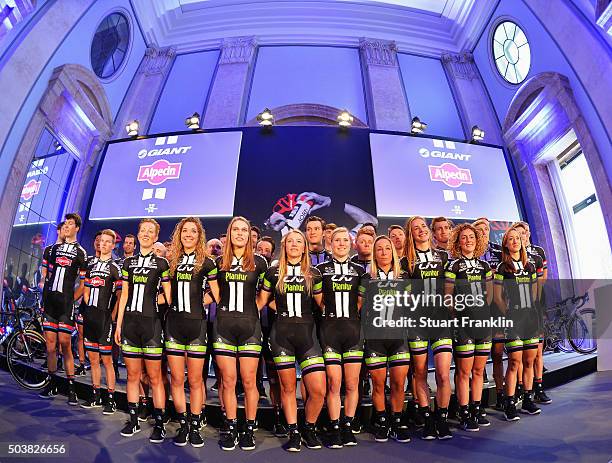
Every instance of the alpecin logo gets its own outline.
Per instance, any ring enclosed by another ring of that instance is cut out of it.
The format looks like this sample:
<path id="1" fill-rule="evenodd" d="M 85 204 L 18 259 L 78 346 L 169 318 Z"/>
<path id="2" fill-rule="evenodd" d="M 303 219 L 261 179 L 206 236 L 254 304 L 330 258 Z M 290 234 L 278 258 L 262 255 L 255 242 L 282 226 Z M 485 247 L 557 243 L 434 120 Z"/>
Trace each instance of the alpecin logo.
<path id="1" fill-rule="evenodd" d="M 138 174 L 137 181 L 145 181 L 154 186 L 159 185 L 170 179 L 178 179 L 180 175 L 182 163 L 171 163 L 164 159 L 156 161 L 150 165 L 140 166 Z"/>
<path id="2" fill-rule="evenodd" d="M 100 287 L 105 286 L 105 280 L 102 278 L 98 276 L 92 277 L 89 281 L 90 286 L 96 287 Z"/>
<path id="3" fill-rule="evenodd" d="M 436 166 L 428 165 L 431 182 L 432 181 L 439 181 L 450 187 L 456 188 L 464 184 L 473 184 L 470 170 L 461 168 L 451 163 L 443 163 L 442 165 Z"/>
<path id="4" fill-rule="evenodd" d="M 56 262 L 59 266 L 66 267 L 70 266 L 72 264 L 72 260 L 64 256 L 61 256 L 56 259 Z"/>
<path id="5" fill-rule="evenodd" d="M 41 185 L 41 181 L 39 181 L 32 179 L 23 186 L 22 191 L 21 198 L 27 201 L 31 199 L 39 193 Z"/>

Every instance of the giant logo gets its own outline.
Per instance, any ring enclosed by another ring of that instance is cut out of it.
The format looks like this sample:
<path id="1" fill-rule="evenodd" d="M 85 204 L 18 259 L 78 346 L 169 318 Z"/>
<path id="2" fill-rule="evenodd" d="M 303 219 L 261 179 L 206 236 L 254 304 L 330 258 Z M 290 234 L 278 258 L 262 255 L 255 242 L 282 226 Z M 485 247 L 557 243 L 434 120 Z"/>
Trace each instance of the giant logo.
<path id="1" fill-rule="evenodd" d="M 426 148 L 420 148 L 419 151 L 420 156 L 424 158 L 432 157 L 436 158 L 449 159 L 464 161 L 468 161 L 471 156 L 470 154 L 456 153 L 438 150 L 430 150 Z"/>
<path id="2" fill-rule="evenodd" d="M 159 185 L 170 179 L 178 179 L 180 175 L 182 163 L 171 163 L 166 160 L 162 159 L 156 161 L 150 165 L 140 166 L 138 174 L 137 181 L 145 181 L 154 186 Z"/>
<path id="3" fill-rule="evenodd" d="M 31 198 L 39 193 L 41 185 L 41 181 L 39 181 L 32 179 L 24 185 L 22 191 L 21 198 L 27 201 L 31 199 Z"/>
<path id="4" fill-rule="evenodd" d="M 443 163 L 441 166 L 435 166 L 429 165 L 428 167 L 431 181 L 437 181 L 442 182 L 447 186 L 455 188 L 460 186 L 463 184 L 473 184 L 470 170 L 461 168 L 451 163 Z"/>
<path id="5" fill-rule="evenodd" d="M 181 146 L 183 147 L 178 147 L 158 149 L 153 149 L 149 150 L 143 149 L 138 152 L 138 158 L 141 159 L 148 157 L 161 156 L 177 154 L 185 154 L 193 147 L 189 146 Z"/>

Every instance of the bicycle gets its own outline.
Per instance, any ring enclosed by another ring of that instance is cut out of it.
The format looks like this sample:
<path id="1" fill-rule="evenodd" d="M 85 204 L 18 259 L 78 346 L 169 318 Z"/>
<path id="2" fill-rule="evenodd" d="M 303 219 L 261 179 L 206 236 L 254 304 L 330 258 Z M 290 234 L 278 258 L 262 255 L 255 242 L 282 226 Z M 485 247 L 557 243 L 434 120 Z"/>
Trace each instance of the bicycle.
<path id="1" fill-rule="evenodd" d="M 595 309 L 583 306 L 590 300 L 586 292 L 583 296 L 569 297 L 546 309 L 546 319 L 544 327 L 545 350 L 560 350 L 564 352 L 575 352 L 583 354 L 589 354 L 595 352 L 597 348 L 595 332 L 596 322 L 596 314 Z"/>

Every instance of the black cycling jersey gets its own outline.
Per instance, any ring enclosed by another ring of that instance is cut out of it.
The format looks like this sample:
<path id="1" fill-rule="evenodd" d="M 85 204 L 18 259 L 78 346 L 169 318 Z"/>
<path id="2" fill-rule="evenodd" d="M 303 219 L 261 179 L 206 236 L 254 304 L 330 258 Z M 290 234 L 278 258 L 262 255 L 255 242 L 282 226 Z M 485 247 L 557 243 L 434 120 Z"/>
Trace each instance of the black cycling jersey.
<path id="1" fill-rule="evenodd" d="M 85 284 L 89 289 L 89 299 L 87 305 L 89 307 L 94 307 L 106 311 L 112 310 L 113 295 L 115 291 L 121 288 L 122 282 L 121 270 L 115 262 L 111 259 L 104 261 L 98 258 L 90 259 L 92 263 L 88 268 L 86 276 Z"/>
<path id="2" fill-rule="evenodd" d="M 321 274 L 317 268 L 311 268 L 312 282 L 311 295 L 307 292 L 300 265 L 295 265 L 287 264 L 287 274 L 284 278 L 284 292 L 282 293 L 278 290 L 277 285 L 279 278 L 279 267 L 275 266 L 271 267 L 266 271 L 263 282 L 262 290 L 272 292 L 276 306 L 277 320 L 282 323 L 287 322 L 310 323 L 314 322 L 313 314 L 314 304 L 313 296 L 322 292 L 322 283 Z"/>
<path id="3" fill-rule="evenodd" d="M 172 294 L 172 304 L 171 309 L 188 318 L 201 319 L 207 318 L 203 300 L 206 286 L 209 280 L 215 280 L 217 276 L 217 268 L 213 260 L 208 257 L 206 257 L 201 267 L 197 273 L 194 273 L 196 258 L 195 252 L 188 254 L 183 254 L 179 259 L 175 273 L 171 278 Z"/>
<path id="4" fill-rule="evenodd" d="M 169 264 L 165 258 L 157 257 L 151 252 L 145 256 L 140 253 L 125 260 L 122 271 L 123 280 L 129 283 L 128 299 L 125 310 L 146 317 L 157 317 L 158 307 L 157 300 L 158 290 L 160 283 L 169 281 Z"/>
<path id="5" fill-rule="evenodd" d="M 232 259 L 230 270 L 222 270 L 222 256 L 217 258 L 216 263 L 218 271 L 217 280 L 219 285 L 220 295 L 220 300 L 217 306 L 217 317 L 230 316 L 236 316 L 259 317 L 259 312 L 256 303 L 256 297 L 259 281 L 263 278 L 264 274 L 267 269 L 267 261 L 260 254 L 255 254 L 255 269 L 251 271 L 244 271 L 242 268 L 242 258 L 238 259 L 234 256 Z"/>
<path id="6" fill-rule="evenodd" d="M 361 279 L 365 271 L 360 265 L 356 264 L 348 259 L 343 262 L 333 259 L 332 260 L 321 264 L 317 266 L 322 276 L 322 286 L 324 305 L 324 319 L 359 319 L 358 300 L 358 296 L 364 294 L 364 289 L 361 283 Z"/>
<path id="7" fill-rule="evenodd" d="M 497 267 L 501 262 L 502 258 L 502 251 L 501 246 L 493 242 L 489 242 L 487 249 L 481 257 L 481 259 L 488 263 L 494 273 Z"/>
<path id="8" fill-rule="evenodd" d="M 361 260 L 358 255 L 353 255 L 350 260 L 355 263 L 363 267 L 365 271 L 369 273 L 370 269 L 370 260 Z"/>
<path id="9" fill-rule="evenodd" d="M 445 273 L 446 277 L 446 281 L 453 284 L 455 289 L 455 294 L 471 295 L 476 296 L 486 296 L 486 283 L 492 280 L 492 272 L 490 266 L 486 261 L 476 258 L 467 258 L 463 256 L 450 262 Z"/>
<path id="10" fill-rule="evenodd" d="M 79 276 L 84 279 L 87 268 L 87 255 L 85 250 L 76 242 L 70 243 L 58 243 L 53 245 L 49 251 L 47 259 L 43 259 L 42 266 L 47 268 L 47 275 L 45 287 L 47 293 L 62 293 L 68 300 L 72 301 L 74 294 L 75 284 Z"/>
<path id="11" fill-rule="evenodd" d="M 409 274 L 411 279 L 424 281 L 421 289 L 425 294 L 432 295 L 438 294 L 443 296 L 444 292 L 444 281 L 445 277 L 444 273 L 448 260 L 448 256 L 447 252 L 434 249 L 425 251 L 417 250 L 416 257 L 416 261 L 412 272 L 410 272 L 407 258 L 403 257 L 400 261 L 401 269 Z M 417 288 L 412 288 L 417 292 L 420 290 Z"/>
<path id="12" fill-rule="evenodd" d="M 529 262 L 525 265 L 520 261 L 513 261 L 513 267 L 503 262 L 498 265 L 495 276 L 495 284 L 503 284 L 505 294 L 508 304 L 508 309 L 528 309 L 534 307 L 534 302 L 532 298 L 532 286 L 537 280 L 536 270 L 533 264 Z"/>
<path id="13" fill-rule="evenodd" d="M 326 250 L 323 250 L 319 251 L 309 251 L 309 255 L 311 259 L 311 264 L 312 266 L 316 266 L 327 261 L 331 260 L 332 258 L 331 254 Z"/>
<path id="14" fill-rule="evenodd" d="M 526 249 L 528 254 L 536 254 L 541 258 L 542 262 L 542 269 L 545 270 L 547 269 L 547 260 L 545 252 L 543 248 L 539 246 L 531 244 Z"/>

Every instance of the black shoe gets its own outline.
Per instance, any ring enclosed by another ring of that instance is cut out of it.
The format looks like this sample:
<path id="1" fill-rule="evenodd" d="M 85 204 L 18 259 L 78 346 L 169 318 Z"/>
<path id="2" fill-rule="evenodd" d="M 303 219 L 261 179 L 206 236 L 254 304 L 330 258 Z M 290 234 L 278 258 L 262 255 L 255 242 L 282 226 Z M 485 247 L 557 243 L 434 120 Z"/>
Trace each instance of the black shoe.
<path id="1" fill-rule="evenodd" d="M 173 440 L 174 444 L 177 446 L 182 447 L 187 445 L 188 439 L 190 432 L 190 430 L 187 423 L 185 422 L 186 423 L 181 423 L 181 425 L 178 429 L 177 433 Z"/>
<path id="2" fill-rule="evenodd" d="M 90 400 L 84 402 L 79 405 L 83 408 L 99 408 L 103 406 L 102 400 L 100 396 L 98 395 L 96 396 L 95 396 Z"/>
<path id="3" fill-rule="evenodd" d="M 166 433 L 165 429 L 163 426 L 155 425 L 151 434 L 148 440 L 152 443 L 158 444 L 163 443 L 164 439 L 165 439 Z"/>
<path id="4" fill-rule="evenodd" d="M 553 401 L 552 400 L 546 393 L 543 389 L 540 389 L 535 391 L 535 401 L 541 404 L 549 404 Z"/>
<path id="5" fill-rule="evenodd" d="M 199 420 L 192 420 L 190 426 L 188 439 L 192 447 L 199 448 L 204 446 L 204 441 L 200 433 L 200 425 Z"/>
<path id="6" fill-rule="evenodd" d="M 522 385 L 521 384 L 517 384 L 515 394 L 515 402 L 517 407 L 521 407 L 524 396 L 524 390 Z"/>
<path id="7" fill-rule="evenodd" d="M 239 445 L 242 450 L 247 451 L 254 450 L 256 446 L 255 445 L 255 441 L 253 429 L 248 427 L 245 430 L 240 436 L 239 441 Z"/>
<path id="8" fill-rule="evenodd" d="M 499 392 L 497 393 L 496 394 L 496 403 L 494 407 L 496 410 L 500 411 L 504 411 L 505 409 L 505 402 L 503 393 Z"/>
<path id="9" fill-rule="evenodd" d="M 236 423 L 233 419 L 232 422 L 224 420 L 225 431 L 221 430 L 220 437 L 220 443 L 221 449 L 225 451 L 229 451 L 234 450 L 238 442 L 238 434 L 236 426 Z"/>
<path id="10" fill-rule="evenodd" d="M 286 451 L 291 452 L 300 452 L 301 448 L 301 436 L 298 430 L 294 430 L 289 433 L 289 440 L 285 443 L 283 447 Z"/>
<path id="11" fill-rule="evenodd" d="M 145 423 L 150 416 L 151 415 L 149 409 L 148 405 L 148 401 L 141 401 L 139 402 L 138 411 L 138 420 Z"/>
<path id="12" fill-rule="evenodd" d="M 517 412 L 516 405 L 514 401 L 514 400 L 513 396 L 512 398 L 507 398 L 504 410 L 504 416 L 507 422 L 508 421 L 515 421 L 520 420 L 520 418 Z"/>
<path id="13" fill-rule="evenodd" d="M 128 420 L 124 428 L 120 431 L 121 436 L 128 437 L 130 437 L 137 433 L 139 433 L 141 430 L 140 426 L 138 422 L 134 423 Z"/>
<path id="14" fill-rule="evenodd" d="M 74 390 L 70 390 L 68 396 L 68 402 L 67 400 L 68 405 L 75 406 L 79 405 L 78 397 L 77 396 L 75 391 Z"/>
<path id="15" fill-rule="evenodd" d="M 467 407 L 461 408 L 459 412 L 459 420 L 461 429 L 470 432 L 475 432 L 479 431 L 479 426 L 474 416 L 470 412 Z"/>
<path id="16" fill-rule="evenodd" d="M 274 424 L 273 433 L 276 437 L 287 437 L 288 435 L 288 430 L 286 426 L 280 421 Z"/>
<path id="17" fill-rule="evenodd" d="M 485 410 L 482 404 L 477 405 L 473 404 L 471 413 L 473 417 L 477 423 L 479 427 L 486 427 L 491 425 L 490 421 L 486 417 L 486 413 L 483 411 Z"/>
<path id="18" fill-rule="evenodd" d="M 263 383 L 262 381 L 257 383 L 257 387 L 259 394 L 259 398 L 262 399 L 267 399 L 267 396 L 265 388 Z"/>
<path id="19" fill-rule="evenodd" d="M 375 432 L 374 433 L 374 438 L 376 442 L 387 442 L 388 440 L 390 430 L 387 422 L 385 417 L 380 418 L 374 427 Z"/>
<path id="20" fill-rule="evenodd" d="M 407 443 L 411 441 L 410 435 L 408 427 L 399 423 L 397 423 L 392 425 L 390 432 L 390 437 L 397 442 L 402 443 Z"/>
<path id="21" fill-rule="evenodd" d="M 317 434 L 316 430 L 314 426 L 306 425 L 302 434 L 302 439 L 307 448 L 312 449 L 321 449 L 323 444 L 322 444 L 321 440 Z"/>
<path id="22" fill-rule="evenodd" d="M 224 416 L 219 430 L 220 434 L 225 434 L 230 432 L 231 430 L 231 426 L 228 420 Z"/>
<path id="23" fill-rule="evenodd" d="M 359 418 L 355 417 L 354 417 L 351 422 L 351 429 L 354 435 L 355 434 L 359 434 L 363 431 L 363 427 Z"/>
<path id="24" fill-rule="evenodd" d="M 437 431 L 437 435 L 438 439 L 442 440 L 451 439 L 453 435 L 450 429 L 447 419 L 447 412 L 439 412 L 437 418 L 436 416 L 436 421 L 435 426 Z"/>
<path id="25" fill-rule="evenodd" d="M 86 371 L 85 366 L 84 364 L 80 364 L 79 366 L 75 368 L 75 376 L 86 376 Z"/>
<path id="26" fill-rule="evenodd" d="M 55 386 L 51 383 L 50 383 L 37 395 L 41 398 L 46 399 L 51 399 L 55 398 L 58 394 L 58 391 L 56 386 Z"/>
<path id="27" fill-rule="evenodd" d="M 200 430 L 205 427 L 207 427 L 207 418 L 204 410 L 200 413 L 199 418 L 199 426 L 198 430 Z"/>
<path id="28" fill-rule="evenodd" d="M 430 411 L 424 412 L 422 417 L 424 422 L 422 434 L 421 439 L 426 440 L 432 440 L 437 438 L 436 428 L 435 424 L 435 420 L 433 416 Z"/>
<path id="29" fill-rule="evenodd" d="M 534 403 L 533 398 L 533 392 L 526 392 L 524 398 L 521 409 L 521 413 L 532 415 L 535 415 L 541 413 L 541 409 Z"/>
<path id="30" fill-rule="evenodd" d="M 341 433 L 343 445 L 348 446 L 357 446 L 357 441 L 354 435 L 352 428 L 352 420 L 345 419 L 345 420 L 342 426 Z"/>
<path id="31" fill-rule="evenodd" d="M 343 440 L 342 435 L 339 424 L 336 424 L 331 427 L 329 434 L 329 439 L 328 448 L 333 449 L 338 449 L 343 448 Z M 351 431 L 351 437 L 353 437 Z"/>
<path id="32" fill-rule="evenodd" d="M 110 399 L 109 399 L 105 405 L 102 413 L 105 415 L 111 415 L 115 413 L 116 409 L 116 404 L 114 400 Z"/>

